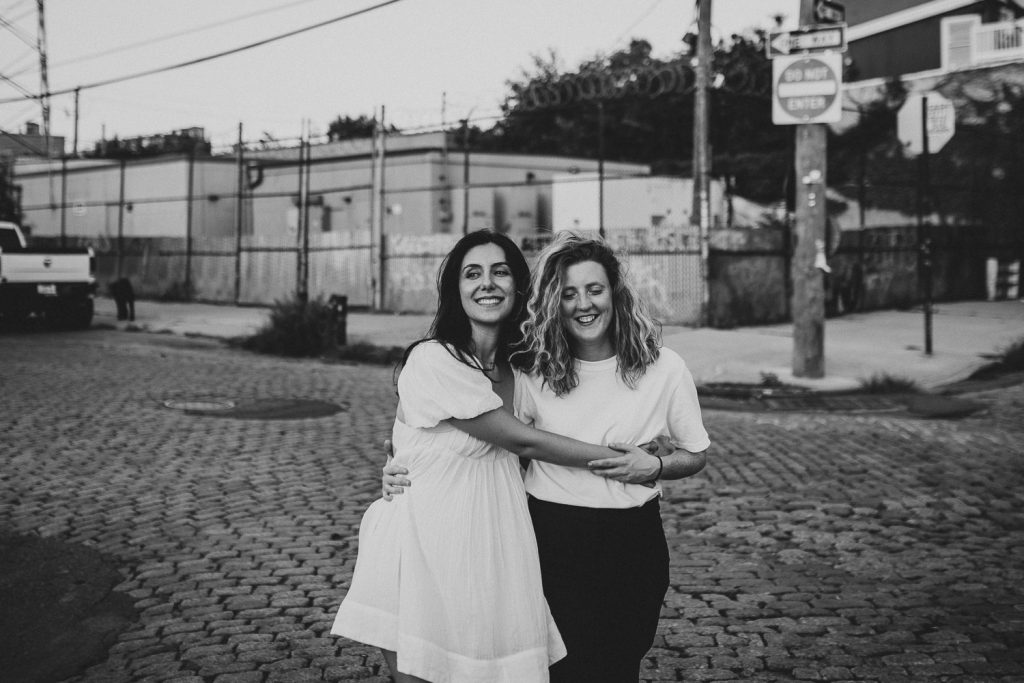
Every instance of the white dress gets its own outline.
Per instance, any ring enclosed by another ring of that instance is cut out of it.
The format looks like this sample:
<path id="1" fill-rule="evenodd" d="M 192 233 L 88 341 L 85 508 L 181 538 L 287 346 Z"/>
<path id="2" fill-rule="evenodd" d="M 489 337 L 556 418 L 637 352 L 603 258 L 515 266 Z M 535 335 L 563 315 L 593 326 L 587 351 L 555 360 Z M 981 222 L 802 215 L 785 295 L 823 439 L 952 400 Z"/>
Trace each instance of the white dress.
<path id="1" fill-rule="evenodd" d="M 518 460 L 512 453 L 481 441 L 442 422 L 448 418 L 471 418 L 503 406 L 484 374 L 456 360 L 441 343 L 432 341 L 415 347 L 398 380 L 401 421 L 396 419 L 392 433 L 395 462 L 408 468 L 413 485 L 391 502 L 379 500 L 370 505 L 360 526 L 358 555 L 352 583 L 334 621 L 331 633 L 397 652 L 398 670 L 437 683 L 523 683 L 548 680 L 548 666 L 565 656 L 565 649 L 543 595 L 537 548 Z"/>

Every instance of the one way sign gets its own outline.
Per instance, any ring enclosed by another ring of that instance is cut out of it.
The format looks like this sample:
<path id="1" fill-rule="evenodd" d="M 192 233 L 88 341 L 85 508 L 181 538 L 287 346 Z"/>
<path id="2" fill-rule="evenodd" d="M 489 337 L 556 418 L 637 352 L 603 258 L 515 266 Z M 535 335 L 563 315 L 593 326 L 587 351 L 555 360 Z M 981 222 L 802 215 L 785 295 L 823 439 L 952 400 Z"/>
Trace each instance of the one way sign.
<path id="1" fill-rule="evenodd" d="M 766 46 L 768 58 L 797 53 L 809 52 L 846 51 L 846 43 L 845 24 L 835 26 L 807 27 L 791 30 L 770 33 Z"/>

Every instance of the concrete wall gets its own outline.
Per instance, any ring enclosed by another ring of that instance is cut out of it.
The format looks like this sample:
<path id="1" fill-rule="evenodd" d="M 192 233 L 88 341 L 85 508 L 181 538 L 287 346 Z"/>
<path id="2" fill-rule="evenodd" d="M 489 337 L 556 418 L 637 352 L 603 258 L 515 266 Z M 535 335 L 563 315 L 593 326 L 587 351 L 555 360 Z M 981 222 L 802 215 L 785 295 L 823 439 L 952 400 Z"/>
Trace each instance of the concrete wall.
<path id="1" fill-rule="evenodd" d="M 122 165 L 118 162 L 71 163 L 64 167 L 59 161 L 46 165 L 17 166 L 15 180 L 23 189 L 22 203 L 25 220 L 33 236 L 51 237 L 63 235 L 74 238 L 105 237 L 185 237 L 187 230 L 191 195 L 192 235 L 227 236 L 236 233 L 236 170 L 233 162 L 220 159 L 198 159 L 194 162 L 191 194 L 188 188 L 189 161 L 185 156 L 125 162 L 123 169 L 124 181 L 123 210 L 121 200 Z"/>
<path id="2" fill-rule="evenodd" d="M 716 327 L 727 327 L 784 322 L 790 319 L 790 252 L 785 231 L 781 229 L 735 230 L 712 231 L 709 260 L 709 324 Z M 854 311 L 910 307 L 919 304 L 922 294 L 919 277 L 917 229 L 911 225 L 842 232 L 839 246 L 828 258 L 831 274 L 822 276 L 826 289 L 826 314 L 832 316 Z M 933 226 L 929 228 L 932 237 L 933 299 L 937 302 L 985 298 L 985 258 L 1022 253 L 1022 244 L 986 244 L 977 237 L 981 231 L 975 226 Z"/>
<path id="3" fill-rule="evenodd" d="M 594 230 L 599 228 L 601 203 L 600 199 L 603 192 L 603 220 L 606 230 L 637 228 L 680 227 L 690 225 L 693 199 L 693 179 L 666 177 L 623 177 L 611 172 L 606 173 L 603 186 L 597 174 L 589 173 L 559 174 L 554 177 L 552 189 L 552 226 L 554 230 Z M 711 225 L 720 227 L 725 224 L 727 211 L 722 183 L 718 181 L 711 181 Z"/>

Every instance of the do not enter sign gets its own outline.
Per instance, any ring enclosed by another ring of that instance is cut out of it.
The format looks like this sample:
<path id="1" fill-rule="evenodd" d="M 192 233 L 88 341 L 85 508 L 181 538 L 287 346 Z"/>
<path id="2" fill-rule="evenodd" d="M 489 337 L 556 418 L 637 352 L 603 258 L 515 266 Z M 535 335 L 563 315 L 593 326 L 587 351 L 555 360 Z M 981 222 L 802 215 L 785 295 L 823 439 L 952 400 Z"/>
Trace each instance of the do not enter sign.
<path id="1" fill-rule="evenodd" d="M 772 60 L 773 76 L 773 123 L 782 124 L 830 123 L 839 121 L 841 117 L 842 91 L 842 55 L 838 53 L 823 53 L 813 55 L 776 57 Z"/>

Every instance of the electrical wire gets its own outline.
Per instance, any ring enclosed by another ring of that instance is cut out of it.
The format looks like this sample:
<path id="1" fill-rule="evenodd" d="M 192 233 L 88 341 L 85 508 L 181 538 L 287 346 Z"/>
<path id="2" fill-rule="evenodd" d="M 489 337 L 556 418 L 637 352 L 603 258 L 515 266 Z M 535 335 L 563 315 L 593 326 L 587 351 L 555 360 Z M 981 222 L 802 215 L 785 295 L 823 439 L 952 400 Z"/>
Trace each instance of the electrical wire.
<path id="1" fill-rule="evenodd" d="M 33 96 L 33 99 L 56 96 L 109 85 L 148 76 L 159 74 L 210 61 L 242 52 L 345 20 L 391 5 L 399 3 L 404 0 L 385 0 L 374 5 L 310 25 L 238 47 L 171 65 L 147 70 L 73 87 L 50 91 Z M 0 99 L 0 105 L 23 101 L 24 98 Z"/>
<path id="2" fill-rule="evenodd" d="M 664 0 L 654 0 L 650 6 L 626 29 L 615 40 L 611 48 L 605 51 L 604 56 L 607 56 L 620 45 L 629 33 L 630 33 L 654 11 Z"/>
<path id="3" fill-rule="evenodd" d="M 280 11 L 316 0 L 295 0 L 294 2 L 245 14 L 203 25 L 110 48 L 99 52 L 50 63 L 50 68 L 70 64 L 78 64 L 113 54 L 151 45 L 172 39 L 205 31 L 266 14 Z M 34 67 L 26 67 L 21 71 L 28 71 Z M 15 76 L 20 75 L 21 72 L 9 74 Z"/>
<path id="4" fill-rule="evenodd" d="M 47 156 L 46 151 L 31 144 L 25 141 L 21 135 L 9 133 L 10 132 L 0 129 L 0 135 L 10 138 L 12 142 L 19 145 L 34 154 L 41 156 Z"/>
<path id="5" fill-rule="evenodd" d="M 12 10 L 24 4 L 30 0 L 18 0 L 9 5 L 2 10 L 0 10 L 0 14 L 6 14 Z"/>
<path id="6" fill-rule="evenodd" d="M 0 16 L 0 26 L 7 29 L 10 33 L 30 47 L 36 49 L 35 43 L 30 36 L 25 35 L 21 29 L 20 29 L 11 22 Z"/>

